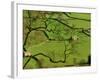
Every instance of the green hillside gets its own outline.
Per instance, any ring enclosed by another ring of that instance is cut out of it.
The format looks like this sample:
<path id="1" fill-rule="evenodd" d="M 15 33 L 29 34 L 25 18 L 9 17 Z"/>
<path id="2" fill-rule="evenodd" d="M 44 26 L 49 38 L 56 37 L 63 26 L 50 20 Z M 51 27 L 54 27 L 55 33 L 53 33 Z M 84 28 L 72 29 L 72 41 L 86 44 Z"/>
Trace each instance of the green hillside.
<path id="1" fill-rule="evenodd" d="M 23 10 L 23 68 L 26 69 L 46 68 L 48 68 L 64 67 L 75 66 L 90 66 L 91 64 L 91 55 L 90 51 L 91 35 L 90 31 L 91 29 L 91 15 L 90 13 L 86 13 L 68 12 L 55 12 L 43 11 L 39 11 Z"/>

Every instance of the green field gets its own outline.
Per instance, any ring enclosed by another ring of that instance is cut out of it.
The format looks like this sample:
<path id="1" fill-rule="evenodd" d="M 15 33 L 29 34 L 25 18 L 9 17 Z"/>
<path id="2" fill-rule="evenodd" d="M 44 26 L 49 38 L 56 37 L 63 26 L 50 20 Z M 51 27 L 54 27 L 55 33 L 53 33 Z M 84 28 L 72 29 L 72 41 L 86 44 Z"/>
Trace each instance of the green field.
<path id="1" fill-rule="evenodd" d="M 91 64 L 91 54 L 90 50 L 91 42 L 91 14 L 89 13 L 70 12 L 57 12 L 41 11 L 23 10 L 23 48 L 23 69 L 28 69 L 45 68 L 49 68 L 64 67 L 83 66 L 90 66 Z"/>

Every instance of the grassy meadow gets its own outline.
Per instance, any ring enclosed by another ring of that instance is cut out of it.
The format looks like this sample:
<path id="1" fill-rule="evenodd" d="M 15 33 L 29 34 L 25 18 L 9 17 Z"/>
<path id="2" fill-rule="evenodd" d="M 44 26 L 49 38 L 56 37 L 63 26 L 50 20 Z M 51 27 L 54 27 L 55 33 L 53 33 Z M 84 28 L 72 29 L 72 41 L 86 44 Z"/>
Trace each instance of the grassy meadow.
<path id="1" fill-rule="evenodd" d="M 24 10 L 23 11 L 23 69 L 29 69 L 48 68 L 65 67 L 90 66 L 91 64 L 91 54 L 90 50 L 91 46 L 91 14 L 89 13 L 70 12 L 60 12 L 42 11 Z"/>

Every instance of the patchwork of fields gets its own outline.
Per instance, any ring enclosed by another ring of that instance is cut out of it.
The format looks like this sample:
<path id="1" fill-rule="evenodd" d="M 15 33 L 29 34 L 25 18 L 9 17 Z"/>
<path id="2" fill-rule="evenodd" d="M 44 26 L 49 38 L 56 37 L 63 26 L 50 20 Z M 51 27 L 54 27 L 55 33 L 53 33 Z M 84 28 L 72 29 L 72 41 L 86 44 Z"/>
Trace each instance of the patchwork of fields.
<path id="1" fill-rule="evenodd" d="M 81 66 L 90 66 L 91 64 L 91 54 L 90 50 L 91 42 L 91 14 L 89 13 L 68 12 L 57 12 L 41 11 L 23 10 L 23 68 L 26 69 L 46 68 L 48 68 L 64 67 Z"/>

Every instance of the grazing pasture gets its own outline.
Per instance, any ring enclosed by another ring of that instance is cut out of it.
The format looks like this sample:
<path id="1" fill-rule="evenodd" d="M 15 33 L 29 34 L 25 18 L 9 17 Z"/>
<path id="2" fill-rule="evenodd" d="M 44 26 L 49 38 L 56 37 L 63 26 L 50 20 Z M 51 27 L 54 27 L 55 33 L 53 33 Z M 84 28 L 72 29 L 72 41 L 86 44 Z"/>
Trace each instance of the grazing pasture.
<path id="1" fill-rule="evenodd" d="M 60 12 L 42 11 L 24 10 L 23 11 L 23 69 L 30 69 L 45 68 L 49 68 L 64 67 L 83 66 L 90 66 L 91 64 L 91 51 L 90 53 L 91 45 L 91 14 L 89 13 L 70 12 Z"/>

